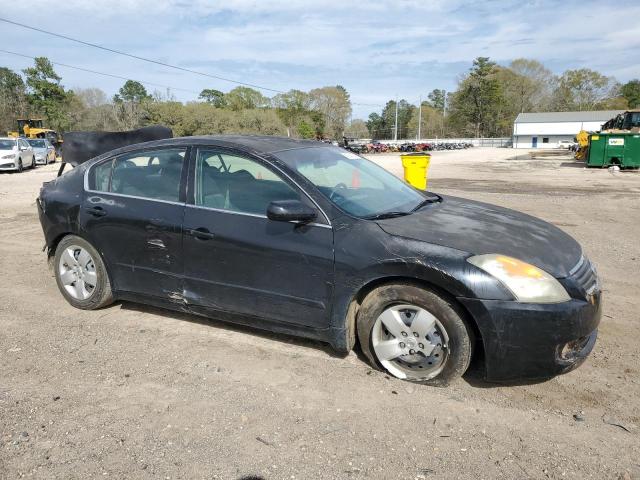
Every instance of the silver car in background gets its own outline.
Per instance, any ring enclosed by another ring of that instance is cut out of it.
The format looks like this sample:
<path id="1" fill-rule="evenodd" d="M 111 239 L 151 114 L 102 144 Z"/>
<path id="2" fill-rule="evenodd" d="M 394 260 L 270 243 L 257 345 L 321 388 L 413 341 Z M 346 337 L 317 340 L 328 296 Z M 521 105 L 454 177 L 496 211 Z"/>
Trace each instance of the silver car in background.
<path id="1" fill-rule="evenodd" d="M 27 141 L 34 151 L 36 164 L 45 164 L 54 163 L 56 158 L 55 149 L 54 147 L 48 139 L 27 139 Z"/>
<path id="2" fill-rule="evenodd" d="M 14 170 L 20 172 L 25 168 L 35 168 L 36 164 L 35 154 L 32 148 L 24 138 L 0 137 L 0 171 Z"/>

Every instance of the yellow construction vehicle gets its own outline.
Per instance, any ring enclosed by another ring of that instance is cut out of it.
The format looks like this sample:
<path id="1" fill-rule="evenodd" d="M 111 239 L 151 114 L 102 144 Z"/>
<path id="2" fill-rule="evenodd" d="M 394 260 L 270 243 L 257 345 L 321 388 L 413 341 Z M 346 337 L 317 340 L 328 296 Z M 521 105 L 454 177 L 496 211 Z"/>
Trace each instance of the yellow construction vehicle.
<path id="1" fill-rule="evenodd" d="M 62 137 L 54 130 L 43 127 L 43 119 L 39 118 L 35 118 L 31 119 L 17 119 L 18 130 L 8 132 L 8 135 L 12 137 L 39 138 L 48 139 L 56 149 L 56 153 L 59 153 L 59 148 L 62 142 Z"/>
<path id="2" fill-rule="evenodd" d="M 586 157 L 587 152 L 589 143 L 589 134 L 586 130 L 581 130 L 576 136 L 576 140 L 578 147 L 575 153 L 574 158 L 577 160 L 584 161 Z"/>

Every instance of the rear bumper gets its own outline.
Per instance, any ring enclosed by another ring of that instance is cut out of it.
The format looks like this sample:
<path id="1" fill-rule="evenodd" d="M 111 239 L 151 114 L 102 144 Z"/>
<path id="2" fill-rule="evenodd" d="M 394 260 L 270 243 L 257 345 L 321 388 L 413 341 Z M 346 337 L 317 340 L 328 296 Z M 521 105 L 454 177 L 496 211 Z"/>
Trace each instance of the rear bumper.
<path id="1" fill-rule="evenodd" d="M 591 295 L 590 301 L 574 300 L 557 304 L 527 304 L 510 301 L 459 299 L 475 319 L 481 334 L 484 347 L 486 372 L 486 379 L 498 381 L 547 378 L 573 370 L 583 363 L 595 345 L 597 330 L 601 316 L 601 291 Z"/>
<path id="2" fill-rule="evenodd" d="M 43 232 L 45 239 L 45 243 L 47 247 L 51 247 L 54 236 L 55 235 L 53 223 L 50 220 L 46 215 L 44 211 L 42 203 L 40 197 L 36 198 L 36 203 L 38 214 L 39 219 Z"/>

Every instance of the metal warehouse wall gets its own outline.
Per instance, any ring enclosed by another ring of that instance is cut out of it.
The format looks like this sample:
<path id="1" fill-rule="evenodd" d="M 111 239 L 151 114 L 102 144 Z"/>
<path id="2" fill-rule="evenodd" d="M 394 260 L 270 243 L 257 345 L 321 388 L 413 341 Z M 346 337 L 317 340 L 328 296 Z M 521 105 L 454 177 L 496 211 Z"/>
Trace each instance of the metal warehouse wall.
<path id="1" fill-rule="evenodd" d="M 555 122 L 533 123 L 514 123 L 513 148 L 557 148 L 559 140 L 572 141 L 580 130 L 593 131 L 599 131 L 605 121 L 585 122 Z M 548 143 L 543 142 L 546 137 L 548 139 Z M 534 142 L 534 138 L 538 139 Z"/>
<path id="2" fill-rule="evenodd" d="M 558 141 L 573 141 L 575 134 L 571 134 L 569 135 L 521 135 L 513 137 L 513 148 L 537 148 L 541 149 L 548 148 L 558 148 Z M 547 143 L 543 142 L 545 138 L 549 141 Z M 534 137 L 537 138 L 534 147 Z"/>
<path id="3" fill-rule="evenodd" d="M 559 122 L 537 123 L 514 123 L 514 135 L 570 135 L 574 136 L 581 130 L 594 131 L 598 131 L 606 120 L 602 121 L 590 122 Z"/>

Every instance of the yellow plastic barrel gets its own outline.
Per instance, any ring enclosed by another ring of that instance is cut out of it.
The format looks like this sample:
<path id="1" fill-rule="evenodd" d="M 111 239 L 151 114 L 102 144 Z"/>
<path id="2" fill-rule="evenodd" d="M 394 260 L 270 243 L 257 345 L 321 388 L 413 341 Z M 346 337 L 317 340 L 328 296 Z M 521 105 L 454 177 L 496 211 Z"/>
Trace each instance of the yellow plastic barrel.
<path id="1" fill-rule="evenodd" d="M 427 187 L 427 176 L 431 155 L 423 152 L 417 152 L 415 153 L 405 154 L 401 155 L 402 164 L 404 169 L 404 177 L 406 182 L 418 189 L 425 190 Z"/>

